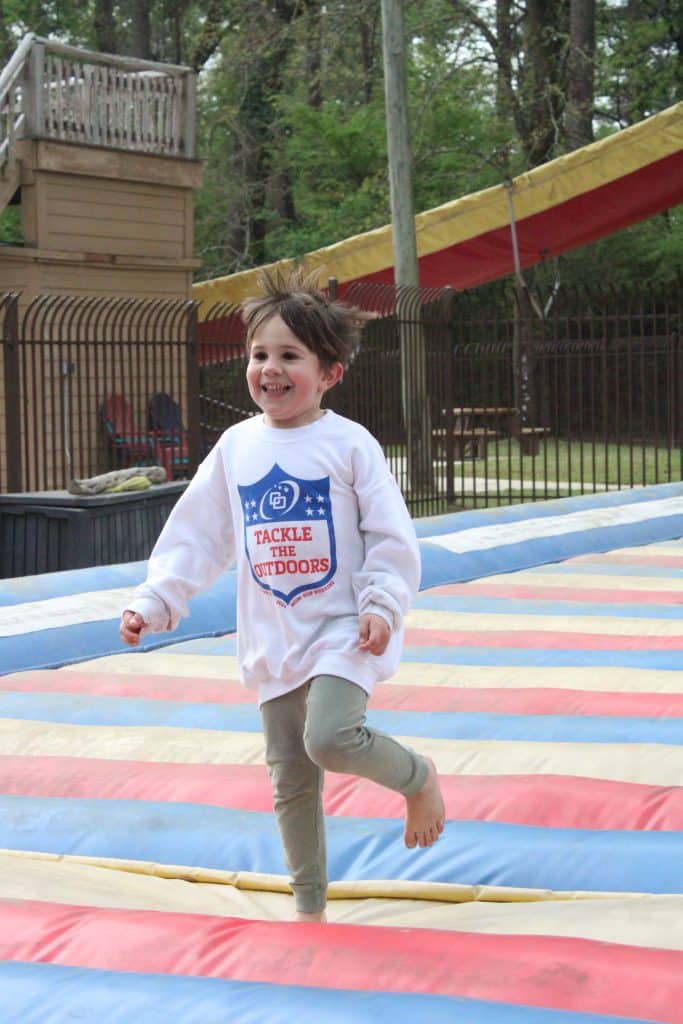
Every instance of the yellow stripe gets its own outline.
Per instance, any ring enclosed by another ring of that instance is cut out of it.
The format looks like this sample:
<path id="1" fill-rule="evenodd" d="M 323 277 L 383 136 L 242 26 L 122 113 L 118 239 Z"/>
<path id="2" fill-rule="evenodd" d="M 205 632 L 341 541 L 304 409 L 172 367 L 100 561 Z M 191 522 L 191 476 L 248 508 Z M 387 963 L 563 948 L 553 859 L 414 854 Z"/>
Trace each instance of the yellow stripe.
<path id="1" fill-rule="evenodd" d="M 673 950 L 683 949 L 683 896 L 546 890 L 386 880 L 329 883 L 327 916 L 330 922 L 391 927 L 433 928 L 499 934 L 534 934 L 557 935 Z M 217 871 L 144 862 L 20 851 L 0 851 L 0 898 L 40 900 L 70 905 L 203 914 L 255 920 L 291 920 L 294 905 L 285 876 L 243 872 Z"/>
<path id="2" fill-rule="evenodd" d="M 681 896 L 559 891 L 386 880 L 374 882 L 331 882 L 329 889 L 328 920 L 337 923 L 391 927 L 432 928 L 498 934 L 531 934 L 554 935 L 673 950 L 683 950 L 683 900 Z M 47 901 L 70 905 L 202 914 L 256 920 L 291 920 L 294 903 L 284 876 L 239 872 L 222 872 L 142 862 L 15 851 L 0 851 L 0 898 Z"/>
<path id="3" fill-rule="evenodd" d="M 642 558 L 667 556 L 676 557 L 683 557 L 683 541 L 676 542 L 666 541 L 667 542 L 652 543 L 647 545 L 619 548 L 606 553 L 589 556 L 579 556 L 579 561 L 585 561 L 588 557 L 597 561 L 603 557 L 607 562 L 612 555 L 636 556 L 638 559 Z"/>
<path id="4" fill-rule="evenodd" d="M 598 601 L 600 589 L 638 591 L 672 591 L 672 603 L 677 603 L 674 599 L 681 593 L 681 578 L 664 577 L 622 576 L 601 574 L 597 565 L 596 574 L 590 574 L 567 572 L 543 573 L 542 571 L 524 570 L 514 573 L 487 576 L 482 582 L 489 584 L 537 586 L 550 587 L 562 587 L 576 589 L 594 589 Z"/>
<path id="5" fill-rule="evenodd" d="M 659 785 L 680 785 L 683 774 L 683 747 L 663 744 L 622 744 L 447 740 L 407 736 L 397 738 L 422 754 L 433 758 L 439 771 L 445 774 L 484 775 L 513 774 L 539 774 L 580 775 L 594 778 Z M 0 719 L 0 756 L 62 756 L 193 764 L 265 764 L 263 737 L 257 733 L 157 727 L 99 727 Z"/>
<path id="6" fill-rule="evenodd" d="M 455 612 L 432 610 L 413 610 L 405 618 L 407 628 L 462 631 L 515 632 L 535 632 L 541 634 L 545 632 L 575 633 L 622 636 L 637 635 L 683 637 L 683 619 L 665 619 L 595 616 L 591 615 L 512 615 L 512 601 L 510 614 Z M 505 660 L 505 654 L 501 651 L 501 659 Z"/>
<path id="7" fill-rule="evenodd" d="M 171 647 L 142 654 L 127 654 L 107 656 L 62 667 L 59 671 L 88 672 L 101 672 L 105 674 L 149 675 L 166 675 L 182 677 L 199 677 L 209 679 L 222 679 L 235 680 L 239 678 L 239 667 L 236 657 L 225 655 L 172 654 L 168 653 Z M 188 689 L 187 700 L 191 701 L 191 693 Z"/>
<path id="8" fill-rule="evenodd" d="M 512 182 L 515 217 L 519 221 L 601 186 L 679 151 L 683 145 L 683 106 L 681 102 L 637 124 L 514 178 Z M 499 185 L 447 203 L 415 216 L 418 256 L 423 256 L 510 224 L 506 186 Z M 342 284 L 393 265 L 391 227 L 387 225 L 306 254 L 304 261 L 309 268 L 322 268 Z M 257 292 L 257 279 L 262 267 L 193 285 L 193 297 L 201 302 L 200 317 L 205 318 L 211 304 L 218 302 L 238 303 Z M 294 260 L 285 260 L 273 265 L 285 270 Z"/>
<path id="9" fill-rule="evenodd" d="M 403 662 L 389 682 L 396 685 L 439 686 L 469 688 L 505 687 L 510 688 L 563 688 L 584 691 L 680 693 L 683 688 L 680 673 L 664 670 L 611 667 L 597 667 L 586 673 L 572 667 L 478 666 Z M 238 677 L 236 658 L 228 656 L 173 655 L 160 651 L 144 655 L 144 674 L 234 680 Z M 141 659 L 136 656 L 121 655 L 66 667 L 60 671 L 98 670 L 105 674 L 140 674 Z M 186 698 L 191 701 L 191 691 Z"/>

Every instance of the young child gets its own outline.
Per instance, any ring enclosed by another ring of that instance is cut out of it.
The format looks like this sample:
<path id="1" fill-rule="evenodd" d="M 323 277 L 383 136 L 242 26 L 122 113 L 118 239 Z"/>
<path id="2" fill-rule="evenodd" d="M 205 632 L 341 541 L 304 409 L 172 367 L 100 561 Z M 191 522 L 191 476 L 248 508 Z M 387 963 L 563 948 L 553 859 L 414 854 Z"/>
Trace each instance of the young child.
<path id="1" fill-rule="evenodd" d="M 247 301 L 241 309 L 247 330 L 248 392 L 262 413 L 228 429 L 201 465 L 170 515 L 150 557 L 147 579 L 122 617 L 120 636 L 135 646 L 143 633 L 174 629 L 188 610 L 188 601 L 236 560 L 238 575 L 238 652 L 242 682 L 257 691 L 265 735 L 266 759 L 274 791 L 274 806 L 295 897 L 296 920 L 325 920 L 327 879 L 322 794 L 324 770 L 360 775 L 406 796 L 405 844 L 428 848 L 443 831 L 445 811 L 434 763 L 365 724 L 366 702 L 376 683 L 393 675 L 400 659 L 404 615 L 419 586 L 420 561 L 414 526 L 378 443 L 362 426 L 321 407 L 322 396 L 339 382 L 351 360 L 365 314 L 326 297 L 300 271 L 289 278 L 263 276 L 264 296 Z"/>

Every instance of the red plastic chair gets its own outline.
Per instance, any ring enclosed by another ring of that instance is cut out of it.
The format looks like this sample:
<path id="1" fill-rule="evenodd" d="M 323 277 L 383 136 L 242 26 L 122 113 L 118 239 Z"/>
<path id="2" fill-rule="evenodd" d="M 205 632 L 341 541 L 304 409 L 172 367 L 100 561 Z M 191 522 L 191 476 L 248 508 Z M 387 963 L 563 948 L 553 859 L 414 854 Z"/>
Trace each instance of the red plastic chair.
<path id="1" fill-rule="evenodd" d="M 123 468 L 139 464 L 154 464 L 158 461 L 155 456 L 154 438 L 149 434 L 138 430 L 135 425 L 131 406 L 124 396 L 115 393 L 108 396 L 102 405 L 102 420 L 103 428 L 119 465 Z"/>

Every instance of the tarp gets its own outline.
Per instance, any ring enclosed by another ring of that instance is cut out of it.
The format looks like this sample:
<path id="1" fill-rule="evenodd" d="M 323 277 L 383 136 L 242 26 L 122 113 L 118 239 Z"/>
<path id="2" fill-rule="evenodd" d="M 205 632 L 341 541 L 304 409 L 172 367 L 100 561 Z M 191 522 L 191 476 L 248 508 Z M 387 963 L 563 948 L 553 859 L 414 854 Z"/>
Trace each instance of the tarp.
<path id="1" fill-rule="evenodd" d="M 518 176 L 511 181 L 459 198 L 415 216 L 421 286 L 426 287 L 452 286 L 460 291 L 513 273 L 515 267 L 511 223 L 515 228 L 521 269 L 606 236 L 683 201 L 683 101 L 635 125 Z M 303 259 L 310 269 L 318 267 L 338 281 L 341 293 L 357 280 L 377 284 L 393 282 L 392 228 L 386 225 L 307 254 Z M 262 267 L 194 284 L 193 297 L 201 302 L 200 317 L 207 318 L 214 303 L 238 303 L 258 291 L 257 279 Z M 269 265 L 287 268 L 292 259 Z"/>

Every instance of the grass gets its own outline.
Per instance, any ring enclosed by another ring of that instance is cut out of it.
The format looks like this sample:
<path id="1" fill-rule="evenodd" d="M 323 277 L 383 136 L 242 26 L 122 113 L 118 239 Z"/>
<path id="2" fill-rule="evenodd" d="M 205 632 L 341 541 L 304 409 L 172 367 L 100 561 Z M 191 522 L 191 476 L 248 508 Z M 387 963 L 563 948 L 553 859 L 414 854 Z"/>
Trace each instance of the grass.
<path id="1" fill-rule="evenodd" d="M 681 451 L 653 446 L 630 447 L 626 445 L 586 443 L 548 439 L 540 441 L 537 456 L 522 455 L 517 442 L 505 440 L 488 444 L 486 459 L 469 459 L 454 464 L 454 484 L 455 500 L 449 503 L 444 496 L 425 502 L 414 502 L 407 496 L 414 514 L 433 515 L 465 508 L 477 508 L 506 505 L 523 501 L 556 498 L 609 489 L 681 481 Z M 405 449 L 401 446 L 391 446 L 387 453 L 396 472 L 395 458 L 403 462 Z M 445 482 L 446 464 L 444 459 L 436 459 L 435 468 L 442 487 Z"/>
<path id="2" fill-rule="evenodd" d="M 590 443 L 558 441 L 550 439 L 541 442 L 537 456 L 522 456 L 515 442 L 495 442 L 488 447 L 486 460 L 475 460 L 472 464 L 474 471 L 471 475 L 478 477 L 491 476 L 530 481 L 534 478 L 547 480 L 554 483 L 563 482 L 595 484 L 620 487 L 681 481 L 681 451 L 652 446 L 632 447 L 605 443 L 594 446 Z"/>

